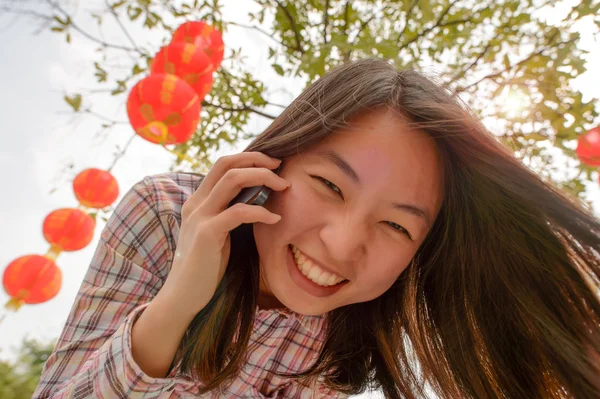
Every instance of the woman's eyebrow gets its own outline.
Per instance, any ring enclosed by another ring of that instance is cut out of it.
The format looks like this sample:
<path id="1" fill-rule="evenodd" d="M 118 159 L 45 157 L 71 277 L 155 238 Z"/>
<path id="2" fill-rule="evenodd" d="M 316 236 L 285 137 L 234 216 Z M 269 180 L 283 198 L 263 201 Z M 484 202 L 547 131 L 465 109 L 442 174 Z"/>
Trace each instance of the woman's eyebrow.
<path id="1" fill-rule="evenodd" d="M 336 152 L 332 150 L 324 150 L 317 152 L 317 156 L 318 155 L 333 163 L 345 174 L 354 182 L 359 185 L 361 184 L 360 178 L 354 169 L 350 166 L 348 162 L 343 159 L 343 157 Z"/>
<path id="2" fill-rule="evenodd" d="M 404 211 L 413 215 L 422 218 L 426 222 L 427 226 L 431 226 L 432 220 L 429 212 L 415 205 L 410 204 L 398 203 L 393 202 L 392 205 L 394 208 L 399 210 Z"/>

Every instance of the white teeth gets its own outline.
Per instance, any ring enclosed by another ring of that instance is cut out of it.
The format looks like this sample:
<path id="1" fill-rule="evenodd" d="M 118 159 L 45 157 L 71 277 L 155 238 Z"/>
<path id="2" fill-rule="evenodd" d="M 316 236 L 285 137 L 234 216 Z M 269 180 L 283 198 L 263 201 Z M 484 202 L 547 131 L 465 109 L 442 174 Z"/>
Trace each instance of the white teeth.
<path id="1" fill-rule="evenodd" d="M 318 277 L 321 273 L 321 271 L 318 267 L 312 266 L 308 274 L 308 278 L 316 282 L 318 281 Z"/>
<path id="2" fill-rule="evenodd" d="M 297 267 L 302 273 L 305 276 L 317 284 L 324 286 L 336 285 L 345 279 L 344 278 L 323 270 L 305 257 L 297 248 L 292 245 L 291 247 Z"/>
<path id="3" fill-rule="evenodd" d="M 321 285 L 329 285 L 328 282 L 328 281 L 331 276 L 330 272 L 324 271 L 323 272 L 318 278 L 318 279 L 317 283 Z"/>
<path id="4" fill-rule="evenodd" d="M 333 274 L 332 273 L 329 277 L 328 281 L 327 279 L 326 285 L 334 285 L 336 283 L 337 277 Z"/>

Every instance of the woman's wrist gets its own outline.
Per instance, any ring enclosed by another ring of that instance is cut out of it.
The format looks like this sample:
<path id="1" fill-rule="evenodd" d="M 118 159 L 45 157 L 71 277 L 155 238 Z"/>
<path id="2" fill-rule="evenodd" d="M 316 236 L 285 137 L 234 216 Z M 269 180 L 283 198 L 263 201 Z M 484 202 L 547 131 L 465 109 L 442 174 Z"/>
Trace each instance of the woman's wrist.
<path id="1" fill-rule="evenodd" d="M 132 355 L 137 364 L 147 375 L 157 378 L 165 378 L 186 330 L 193 319 L 194 315 L 185 310 L 185 305 L 174 302 L 172 298 L 162 295 L 157 295 L 145 309 L 133 325 L 131 334 L 132 338 Z"/>
<path id="2" fill-rule="evenodd" d="M 151 302 L 146 310 L 147 312 L 150 307 L 150 312 L 161 318 L 163 322 L 176 326 L 183 327 L 184 325 L 186 329 L 193 319 L 195 315 L 185 307 L 185 304 L 175 298 L 171 298 L 166 296 L 157 295 Z"/>

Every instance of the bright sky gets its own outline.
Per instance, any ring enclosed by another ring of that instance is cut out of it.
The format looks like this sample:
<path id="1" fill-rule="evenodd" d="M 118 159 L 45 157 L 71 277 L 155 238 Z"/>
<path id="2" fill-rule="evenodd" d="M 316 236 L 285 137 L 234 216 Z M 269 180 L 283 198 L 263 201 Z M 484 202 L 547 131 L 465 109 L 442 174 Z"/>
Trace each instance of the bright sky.
<path id="1" fill-rule="evenodd" d="M 27 254 L 44 254 L 48 247 L 41 231 L 42 221 L 48 213 L 58 208 L 78 206 L 69 183 L 76 173 L 88 167 L 107 168 L 114 158 L 115 144 L 125 145 L 133 131 L 126 125 L 106 134 L 98 134 L 98 123 L 87 117 L 82 119 L 74 118 L 62 98 L 65 92 L 93 86 L 94 80 L 90 68 L 95 46 L 74 34 L 72 45 L 67 45 L 62 37 L 45 31 L 34 36 L 37 25 L 28 20 L 2 17 L 0 21 L 0 42 L 2 89 L 0 93 L 0 113 L 3 124 L 3 144 L 0 148 L 0 172 L 4 194 L 0 198 L 0 270 L 17 257 Z M 16 313 L 11 312 L 0 326 L 0 358 L 13 358 L 24 336 L 48 340 L 58 338 L 93 254 L 103 222 L 99 219 L 94 241 L 82 251 L 61 254 L 57 261 L 63 272 L 63 286 L 58 296 L 49 302 L 33 306 L 24 306 Z M 137 138 L 113 171 L 119 182 L 122 193 L 145 176 L 166 171 L 173 161 L 173 156 L 156 146 Z M 267 59 L 268 38 L 255 32 L 233 27 L 224 40 L 235 47 L 242 46 L 248 59 L 247 65 L 265 81 L 277 83 L 276 87 L 284 87 L 282 80 L 272 72 Z M 578 80 L 576 87 L 584 93 L 584 100 L 600 92 L 600 78 L 590 71 Z M 590 51 L 588 71 L 600 70 L 600 47 L 584 29 L 582 46 Z M 247 23 L 248 3 L 225 1 L 227 19 Z M 279 92 L 278 103 L 288 103 L 301 87 L 286 81 L 286 89 Z M 115 119 L 126 120 L 122 97 L 110 103 L 98 104 L 110 110 L 117 107 Z M 590 191 L 596 210 L 600 209 L 600 190 L 593 186 Z M 249 131 L 257 132 L 266 125 L 264 120 L 252 122 Z M 119 31 L 105 31 L 107 41 L 117 42 Z M 10 298 L 0 289 L 0 305 Z M 65 170 L 65 165 L 74 164 L 73 169 Z"/>

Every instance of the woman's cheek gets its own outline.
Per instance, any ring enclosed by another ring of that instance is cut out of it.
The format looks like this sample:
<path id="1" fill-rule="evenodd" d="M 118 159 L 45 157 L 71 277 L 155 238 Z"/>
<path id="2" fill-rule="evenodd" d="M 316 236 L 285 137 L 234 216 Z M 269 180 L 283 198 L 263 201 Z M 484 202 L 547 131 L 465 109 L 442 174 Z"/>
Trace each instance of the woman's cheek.
<path id="1" fill-rule="evenodd" d="M 374 259 L 368 264 L 378 265 L 381 267 L 366 268 L 359 279 L 361 301 L 366 301 L 374 299 L 385 293 L 394 283 L 407 266 L 398 267 L 398 263 L 386 265 L 385 262 L 386 259 L 381 259 Z M 400 264 L 406 264 L 403 260 Z"/>
<path id="2" fill-rule="evenodd" d="M 315 216 L 317 202 L 314 194 L 309 187 L 301 184 L 293 185 L 283 192 L 281 192 L 277 202 L 277 210 L 282 217 L 282 221 L 286 221 L 298 223 L 304 220 L 310 219 Z"/>

